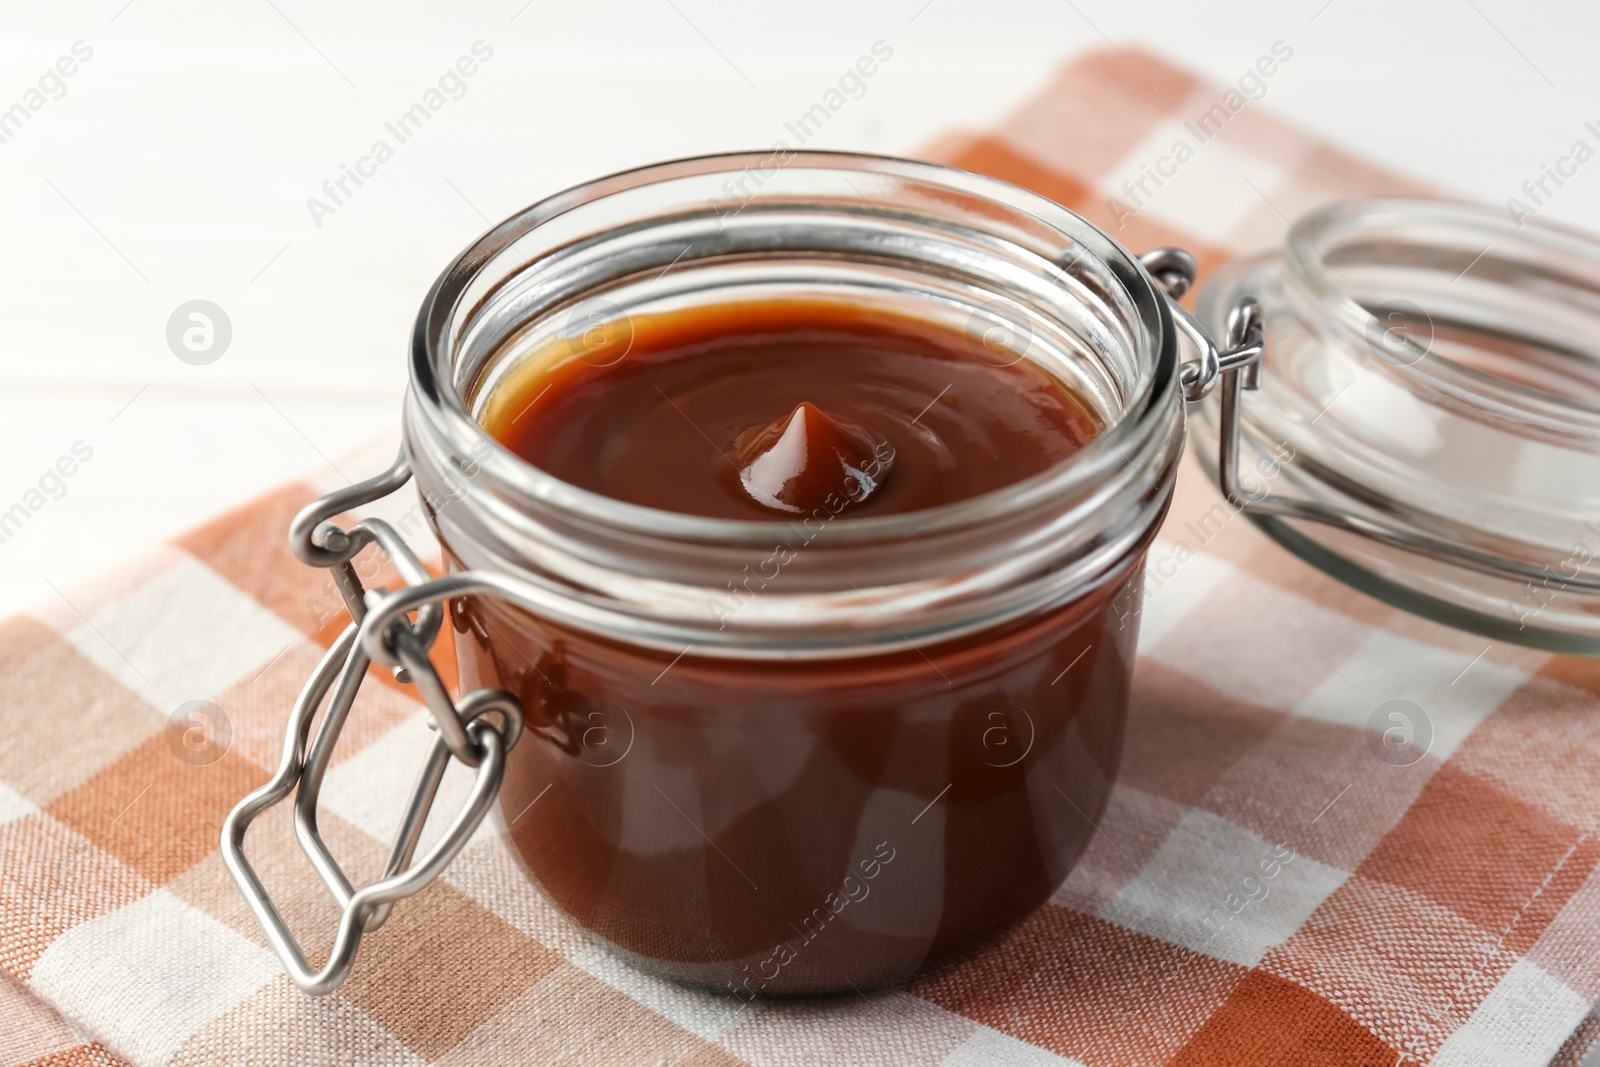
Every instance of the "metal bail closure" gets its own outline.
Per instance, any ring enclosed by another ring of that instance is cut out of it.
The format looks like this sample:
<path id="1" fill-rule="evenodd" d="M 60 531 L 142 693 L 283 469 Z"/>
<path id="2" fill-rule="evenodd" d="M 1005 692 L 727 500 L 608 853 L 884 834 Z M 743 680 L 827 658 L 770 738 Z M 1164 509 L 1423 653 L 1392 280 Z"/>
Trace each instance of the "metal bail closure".
<path id="1" fill-rule="evenodd" d="M 324 995 L 335 991 L 349 974 L 363 934 L 381 927 L 394 903 L 420 891 L 442 872 L 476 831 L 498 795 L 507 753 L 521 737 L 523 716 L 519 701 L 504 689 L 479 689 L 454 703 L 426 653 L 437 635 L 449 586 L 399 611 L 392 605 L 408 591 L 364 590 L 350 560 L 367 545 L 376 543 L 410 582 L 427 585 L 427 571 L 394 530 L 381 520 L 365 519 L 346 531 L 332 524 L 334 515 L 389 494 L 410 479 L 405 455 L 380 476 L 320 499 L 301 512 L 291 527 L 291 542 L 302 561 L 331 569 L 354 617 L 319 663 L 293 708 L 286 731 L 283 756 L 273 778 L 239 802 L 224 824 L 221 839 L 223 860 L 293 983 L 307 994 Z M 413 787 L 381 877 L 356 890 L 322 840 L 316 823 L 320 786 L 356 695 L 372 662 L 367 650 L 382 649 L 399 679 L 416 685 L 440 734 Z M 295 829 L 300 847 L 342 911 L 332 947 L 321 970 L 313 970 L 244 854 L 244 838 L 253 819 L 295 791 Z M 477 770 L 469 796 L 433 846 L 419 860 L 413 855 L 452 755 Z M 326 702 L 326 709 L 312 738 L 312 721 Z M 414 622 L 404 613 L 416 609 Z"/>
<path id="2" fill-rule="evenodd" d="M 1225 378 L 1232 372 L 1247 371 L 1246 387 L 1254 389 L 1262 348 L 1262 341 L 1259 311 L 1253 300 L 1243 299 L 1235 311 L 1241 318 L 1237 337 L 1231 329 L 1226 351 L 1220 352 L 1209 333 L 1178 301 L 1192 285 L 1197 275 L 1197 265 L 1192 255 L 1181 248 L 1167 247 L 1156 249 L 1138 257 L 1141 264 L 1162 289 L 1175 326 L 1190 341 L 1198 356 L 1181 364 L 1181 380 L 1186 402 L 1195 403 L 1206 398 L 1219 378 Z"/>

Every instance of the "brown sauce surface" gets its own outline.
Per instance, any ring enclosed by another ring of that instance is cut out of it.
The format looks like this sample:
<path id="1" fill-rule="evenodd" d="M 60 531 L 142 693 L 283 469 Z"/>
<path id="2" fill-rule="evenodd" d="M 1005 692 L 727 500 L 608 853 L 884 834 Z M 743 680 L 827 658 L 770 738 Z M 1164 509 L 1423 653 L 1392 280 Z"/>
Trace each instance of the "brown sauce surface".
<path id="1" fill-rule="evenodd" d="M 482 418 L 486 429 L 519 457 L 562 480 L 613 499 L 681 513 L 737 519 L 780 519 L 824 505 L 833 493 L 848 503 L 842 513 L 856 517 L 901 513 L 964 500 L 1041 473 L 1083 447 L 1099 431 L 1093 414 L 1068 387 L 1010 349 L 987 346 L 983 338 L 918 320 L 832 300 L 751 302 L 615 320 L 538 352 L 498 387 Z"/>

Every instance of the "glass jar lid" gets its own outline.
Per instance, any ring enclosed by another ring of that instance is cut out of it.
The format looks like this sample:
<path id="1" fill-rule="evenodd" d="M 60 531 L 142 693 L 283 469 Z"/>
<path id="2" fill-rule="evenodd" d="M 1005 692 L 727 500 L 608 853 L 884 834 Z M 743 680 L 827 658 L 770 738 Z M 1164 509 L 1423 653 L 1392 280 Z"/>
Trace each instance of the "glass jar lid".
<path id="1" fill-rule="evenodd" d="M 1298 220 L 1278 251 L 1234 261 L 1214 273 L 1197 297 L 1197 316 L 1219 337 L 1241 298 L 1259 302 L 1266 340 L 1253 392 L 1223 391 L 1196 414 L 1219 432 L 1194 434 L 1202 461 L 1215 476 L 1229 469 L 1277 470 L 1269 485 L 1241 483 L 1235 503 L 1281 544 L 1334 577 L 1404 609 L 1488 636 L 1560 651 L 1600 654 L 1600 240 L 1564 228 L 1514 220 L 1495 208 L 1437 200 L 1363 199 L 1335 203 Z M 1237 416 L 1238 455 L 1229 455 L 1230 418 Z"/>

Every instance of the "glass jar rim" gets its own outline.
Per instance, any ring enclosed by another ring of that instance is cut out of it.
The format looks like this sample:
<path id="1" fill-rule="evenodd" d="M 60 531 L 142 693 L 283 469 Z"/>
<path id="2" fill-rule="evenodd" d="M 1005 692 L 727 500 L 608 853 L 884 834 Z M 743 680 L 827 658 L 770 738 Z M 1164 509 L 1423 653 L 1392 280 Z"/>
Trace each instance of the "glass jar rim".
<path id="1" fill-rule="evenodd" d="M 1448 198 L 1404 197 L 1359 197 L 1335 201 L 1308 213 L 1291 225 L 1285 236 L 1284 254 L 1288 270 L 1348 341 L 1371 347 L 1373 335 L 1382 325 L 1374 312 L 1350 295 L 1335 275 L 1340 273 L 1327 249 L 1330 241 L 1364 233 L 1378 234 L 1397 226 L 1426 227 L 1458 237 L 1470 235 L 1482 242 L 1482 249 L 1463 271 L 1463 275 L 1493 250 L 1497 257 L 1514 255 L 1528 261 L 1561 256 L 1600 265 L 1600 238 L 1578 229 L 1536 219 L 1514 220 L 1506 211 L 1490 205 Z M 1388 362 L 1393 372 L 1457 386 L 1468 385 L 1498 402 L 1600 426 L 1600 400 L 1537 387 L 1430 352 L 1435 358 Z"/>
<path id="2" fill-rule="evenodd" d="M 815 169 L 883 174 L 942 186 L 1053 230 L 1082 250 L 1063 270 L 1083 259 L 1101 265 L 1113 275 L 1136 311 L 1144 349 L 1139 383 L 1118 414 L 1088 445 L 1037 475 L 955 503 L 895 515 L 836 519 L 830 537 L 836 542 L 873 542 L 973 526 L 998 510 L 1035 507 L 1051 499 L 1068 496 L 1106 477 L 1177 402 L 1179 351 L 1171 316 L 1161 290 L 1135 257 L 1102 230 L 1063 206 L 1008 182 L 944 165 L 866 153 L 784 150 L 784 171 Z M 450 321 L 482 269 L 507 248 L 563 214 L 615 194 L 657 183 L 715 173 L 740 173 L 772 164 L 773 150 L 695 156 L 629 169 L 583 183 L 539 201 L 492 227 L 452 261 L 434 283 L 419 309 L 411 339 L 411 389 L 419 414 L 459 450 L 476 458 L 477 474 L 516 496 L 537 499 L 582 520 L 651 537 L 755 546 L 769 541 L 782 520 L 738 520 L 689 515 L 620 501 L 574 486 L 520 459 L 493 439 L 473 415 L 453 375 L 454 339 L 450 335 Z"/>

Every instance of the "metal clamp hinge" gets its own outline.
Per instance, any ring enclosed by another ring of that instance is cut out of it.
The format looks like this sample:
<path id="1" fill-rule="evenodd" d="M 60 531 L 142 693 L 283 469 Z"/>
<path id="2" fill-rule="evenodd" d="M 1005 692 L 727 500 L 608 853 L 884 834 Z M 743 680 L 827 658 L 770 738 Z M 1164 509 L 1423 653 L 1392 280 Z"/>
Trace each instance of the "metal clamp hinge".
<path id="1" fill-rule="evenodd" d="M 345 531 L 333 523 L 333 517 L 393 492 L 410 479 L 409 466 L 403 453 L 392 467 L 377 477 L 326 496 L 303 510 L 291 524 L 291 543 L 298 557 L 309 565 L 329 568 L 353 619 L 323 657 L 291 711 L 279 768 L 268 782 L 245 797 L 228 816 L 220 836 L 223 860 L 294 984 L 314 996 L 334 992 L 347 978 L 364 934 L 380 928 L 395 902 L 425 889 L 464 847 L 495 801 L 505 769 L 505 756 L 522 735 L 523 713 L 517 697 L 502 689 L 479 689 L 454 702 L 427 655 L 442 623 L 445 601 L 459 589 L 459 581 L 434 579 L 393 528 L 378 519 L 364 519 Z M 393 670 L 397 679 L 415 685 L 440 735 L 413 787 L 381 877 L 355 889 L 321 838 L 318 828 L 318 797 L 334 749 L 358 691 L 374 659 Z M 330 953 L 321 969 L 312 968 L 244 853 L 244 838 L 253 819 L 293 792 L 296 840 L 342 912 Z M 477 769 L 474 782 L 464 805 L 421 859 L 414 853 L 451 757 Z M 394 592 L 364 589 L 351 560 L 370 544 L 377 544 L 411 585 Z M 326 703 L 314 737 L 310 734 L 314 718 Z"/>

